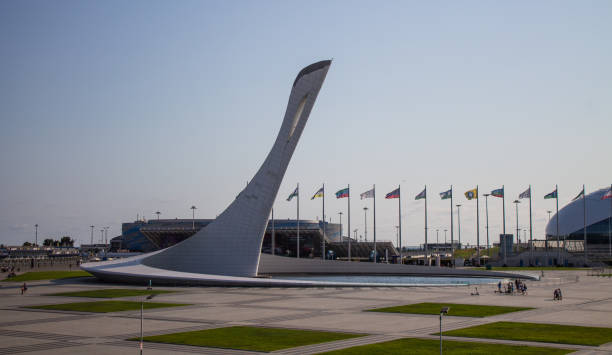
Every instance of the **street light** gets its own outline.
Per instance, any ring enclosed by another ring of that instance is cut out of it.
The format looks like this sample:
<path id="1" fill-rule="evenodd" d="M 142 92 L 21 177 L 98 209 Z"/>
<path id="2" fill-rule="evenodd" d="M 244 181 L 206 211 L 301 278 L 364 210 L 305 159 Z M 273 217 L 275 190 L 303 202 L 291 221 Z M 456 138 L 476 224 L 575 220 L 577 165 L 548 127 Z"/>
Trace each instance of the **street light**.
<path id="1" fill-rule="evenodd" d="M 458 227 L 458 235 L 459 249 L 461 249 L 461 236 L 460 219 L 460 210 L 461 204 L 458 204 L 456 205 L 457 209 Z"/>
<path id="2" fill-rule="evenodd" d="M 447 237 L 447 229 L 444 229 L 445 237 L 445 247 L 446 249 Z"/>
<path id="3" fill-rule="evenodd" d="M 94 239 L 93 233 L 94 235 L 94 227 L 96 226 L 92 225 L 90 226 L 91 230 L 91 242 L 92 246 L 94 244 L 94 240 L 93 237 Z"/>
<path id="4" fill-rule="evenodd" d="M 37 244 L 37 238 L 38 224 L 35 224 L 35 242 L 34 246 L 38 245 Z"/>
<path id="5" fill-rule="evenodd" d="M 142 355 L 143 351 L 143 315 L 144 303 L 145 299 L 143 298 L 141 301 L 141 305 L 140 334 L 140 354 Z M 148 296 L 147 295 L 146 300 L 150 300 L 156 296 L 156 294 L 152 294 Z"/>
<path id="6" fill-rule="evenodd" d="M 195 230 L 195 211 L 197 208 L 197 207 L 192 205 L 191 207 L 192 213 L 192 230 Z"/>
<path id="7" fill-rule="evenodd" d="M 447 315 L 450 309 L 450 307 L 443 307 L 440 311 L 440 332 L 439 330 L 440 338 L 440 354 L 442 355 L 442 319 L 443 315 Z"/>
<path id="8" fill-rule="evenodd" d="M 363 208 L 364 212 L 364 234 L 365 242 L 367 242 L 367 212 L 368 208 L 366 207 Z"/>
<path id="9" fill-rule="evenodd" d="M 439 242 L 438 238 L 439 232 L 438 234 L 439 230 L 440 229 L 436 229 L 436 250 L 438 253 L 439 255 Z"/>
<path id="10" fill-rule="evenodd" d="M 157 220 L 159 220 L 159 217 L 161 213 L 160 211 L 156 211 L 155 213 L 157 216 Z"/>
<path id="11" fill-rule="evenodd" d="M 549 221 L 550 223 L 551 215 L 552 211 L 548 210 L 547 212 L 549 217 Z"/>
<path id="12" fill-rule="evenodd" d="M 514 200 L 513 203 L 515 204 L 516 208 L 516 224 L 517 240 L 521 241 L 520 240 L 520 233 L 518 217 L 518 204 L 521 202 L 518 200 Z M 519 246 L 520 248 L 520 244 L 519 242 Z"/>

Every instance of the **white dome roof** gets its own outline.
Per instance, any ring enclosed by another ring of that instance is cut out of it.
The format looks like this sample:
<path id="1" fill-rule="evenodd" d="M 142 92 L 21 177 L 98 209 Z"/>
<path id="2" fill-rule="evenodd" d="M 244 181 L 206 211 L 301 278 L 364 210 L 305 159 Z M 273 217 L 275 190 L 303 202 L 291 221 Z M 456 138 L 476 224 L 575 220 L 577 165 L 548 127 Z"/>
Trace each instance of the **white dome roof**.
<path id="1" fill-rule="evenodd" d="M 552 236 L 556 236 L 556 223 L 558 217 L 559 219 L 559 236 L 565 236 L 584 228 L 584 218 L 583 199 L 580 198 L 559 209 L 559 213 L 554 215 L 546 227 L 546 235 Z M 602 200 L 602 197 L 611 187 L 606 187 L 586 195 L 586 225 L 588 226 L 610 217 L 610 199 Z"/>

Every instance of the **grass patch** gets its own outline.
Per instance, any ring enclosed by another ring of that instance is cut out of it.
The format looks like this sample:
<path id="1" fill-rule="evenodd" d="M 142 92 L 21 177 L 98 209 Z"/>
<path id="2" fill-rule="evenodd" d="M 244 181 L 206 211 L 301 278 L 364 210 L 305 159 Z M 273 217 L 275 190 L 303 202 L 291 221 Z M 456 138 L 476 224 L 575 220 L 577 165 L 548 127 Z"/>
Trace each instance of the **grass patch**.
<path id="1" fill-rule="evenodd" d="M 469 259 L 470 258 L 475 254 L 476 250 L 475 248 L 469 248 L 465 249 L 456 249 L 454 252 L 454 257 L 457 258 Z"/>
<path id="2" fill-rule="evenodd" d="M 303 330 L 298 330 L 275 328 L 267 328 L 240 326 L 218 328 L 145 337 L 144 341 L 163 343 L 209 347 L 213 347 L 266 352 L 308 345 L 359 337 L 364 335 L 357 334 Z M 139 338 L 132 338 L 131 340 L 139 340 Z"/>
<path id="3" fill-rule="evenodd" d="M 81 277 L 89 277 L 94 276 L 89 273 L 85 271 L 80 270 L 78 271 L 51 271 L 31 272 L 27 272 L 23 274 L 10 278 L 5 279 L 2 281 L 16 282 L 20 282 L 42 280 L 61 279 Z"/>
<path id="4" fill-rule="evenodd" d="M 141 307 L 141 302 L 125 301 L 99 301 L 97 302 L 84 302 L 70 303 L 46 305 L 34 306 L 28 306 L 24 308 L 53 310 L 74 311 L 85 312 L 102 313 L 126 311 L 131 310 L 139 310 Z M 144 309 L 151 309 L 169 307 L 189 306 L 189 304 L 166 303 L 144 302 Z"/>
<path id="5" fill-rule="evenodd" d="M 449 341 L 443 341 L 443 353 L 451 355 L 478 355 L 501 354 L 526 355 L 559 355 L 573 352 L 573 350 L 545 347 L 541 347 L 514 345 L 492 344 L 473 342 Z M 437 354 L 439 351 L 439 340 L 429 339 L 404 338 L 392 341 L 360 346 L 328 352 L 323 354 L 344 355 L 383 354 L 387 355 L 402 354 Z"/>
<path id="6" fill-rule="evenodd" d="M 102 290 L 90 290 L 86 291 L 66 292 L 49 294 L 46 296 L 56 296 L 77 297 L 100 298 L 112 298 L 129 297 L 138 296 L 155 295 L 175 292 L 176 291 L 158 290 L 127 289 L 104 289 Z"/>
<path id="7" fill-rule="evenodd" d="M 544 342 L 581 345 L 598 346 L 612 341 L 612 328 L 592 327 L 574 326 L 549 324 L 508 322 L 497 322 L 493 323 L 444 332 L 443 335 L 477 338 L 483 338 L 526 341 Z"/>
<path id="8" fill-rule="evenodd" d="M 450 316 L 477 317 L 484 317 L 507 313 L 533 309 L 534 308 L 522 307 L 492 306 L 486 305 L 453 304 L 446 303 L 421 303 L 392 307 L 380 308 L 368 310 L 369 311 L 377 312 L 400 313 L 423 314 L 432 314 L 439 315 L 442 307 L 450 307 L 448 314 Z"/>

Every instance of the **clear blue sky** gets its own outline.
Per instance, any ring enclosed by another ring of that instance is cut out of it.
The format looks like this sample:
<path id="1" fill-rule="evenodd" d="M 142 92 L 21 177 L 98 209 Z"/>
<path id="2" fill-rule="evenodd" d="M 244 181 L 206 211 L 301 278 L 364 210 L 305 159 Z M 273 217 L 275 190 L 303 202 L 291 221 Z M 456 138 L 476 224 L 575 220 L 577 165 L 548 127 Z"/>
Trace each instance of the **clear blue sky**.
<path id="1" fill-rule="evenodd" d="M 377 187 L 377 238 L 395 241 L 397 202 L 382 199 L 385 193 L 402 184 L 404 245 L 423 243 L 423 201 L 413 200 L 426 183 L 430 193 L 430 236 L 435 240 L 435 229 L 449 228 L 449 203 L 436 195 L 453 183 L 462 211 L 462 240 L 475 243 L 475 201 L 467 202 L 462 193 L 478 184 L 483 193 L 506 184 L 508 231 L 515 228 L 514 198 L 531 183 L 534 191 L 534 233 L 541 239 L 549 210 L 554 210 L 554 200 L 541 199 L 559 183 L 561 207 L 586 185 L 587 192 L 611 184 L 612 78 L 612 1 L 401 1 L 397 2 L 313 1 L 1 1 L 0 10 L 0 242 L 11 245 L 34 239 L 34 224 L 39 223 L 39 238 L 69 234 L 79 242 L 89 241 L 89 225 L 110 226 L 109 237 L 120 234 L 121 223 L 160 210 L 163 218 L 190 218 L 190 205 L 198 206 L 196 217 L 211 218 L 223 210 L 261 165 L 278 131 L 294 76 L 304 66 L 322 59 L 335 58 L 281 187 L 275 208 L 277 218 L 294 218 L 295 204 L 284 201 L 298 181 L 302 189 L 301 217 L 320 218 L 320 200 L 308 200 L 324 181 L 328 187 L 327 214 L 336 222 L 347 201 L 334 199 L 331 193 L 350 183 L 353 190 L 352 228 L 363 234 L 363 202 L 356 197 L 375 183 Z M 489 199 L 490 235 L 501 233 L 501 199 Z M 522 202 L 519 213 L 521 227 L 527 226 L 528 208 Z M 481 236 L 484 240 L 484 198 L 481 202 Z"/>

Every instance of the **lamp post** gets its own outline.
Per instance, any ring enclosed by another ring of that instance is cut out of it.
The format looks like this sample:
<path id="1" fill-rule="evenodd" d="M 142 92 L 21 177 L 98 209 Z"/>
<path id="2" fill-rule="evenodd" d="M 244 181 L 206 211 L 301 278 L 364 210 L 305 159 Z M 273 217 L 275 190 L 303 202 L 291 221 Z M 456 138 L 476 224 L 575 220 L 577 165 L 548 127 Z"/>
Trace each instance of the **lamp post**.
<path id="1" fill-rule="evenodd" d="M 161 212 L 160 211 L 156 211 L 155 214 L 157 215 L 157 219 L 158 221 L 161 214 Z"/>
<path id="2" fill-rule="evenodd" d="M 552 211 L 549 210 L 547 211 L 549 219 L 548 221 L 550 222 L 551 216 Z"/>
<path id="3" fill-rule="evenodd" d="M 458 235 L 459 249 L 461 249 L 461 236 L 460 219 L 460 210 L 461 204 L 457 204 L 456 207 L 457 207 L 458 225 Z"/>
<path id="4" fill-rule="evenodd" d="M 436 250 L 439 255 L 439 229 L 436 229 Z"/>
<path id="5" fill-rule="evenodd" d="M 450 310 L 450 307 L 443 307 L 440 312 L 440 332 L 439 330 L 440 338 L 440 355 L 442 355 L 442 319 L 443 315 L 447 315 L 449 310 Z"/>
<path id="6" fill-rule="evenodd" d="M 363 208 L 364 212 L 364 234 L 365 242 L 367 242 L 367 212 L 368 208 L 366 207 Z"/>
<path id="7" fill-rule="evenodd" d="M 37 244 L 37 238 L 38 224 L 35 224 L 35 241 L 34 246 L 38 245 Z"/>
<path id="8" fill-rule="evenodd" d="M 91 242 L 92 246 L 94 244 L 94 240 L 93 237 L 94 239 L 93 233 L 94 235 L 94 227 L 96 226 L 92 225 L 90 226 L 91 230 Z"/>
<path id="9" fill-rule="evenodd" d="M 445 247 L 446 249 L 447 237 L 447 229 L 444 229 L 445 237 Z"/>
<path id="10" fill-rule="evenodd" d="M 518 217 L 518 204 L 521 202 L 518 200 L 514 200 L 513 203 L 515 204 L 516 208 L 516 229 L 517 241 L 520 241 L 520 234 L 519 224 Z M 520 246 L 520 242 L 519 243 L 519 248 Z"/>
<path id="11" fill-rule="evenodd" d="M 195 211 L 197 208 L 197 207 L 193 205 L 189 208 L 192 210 L 192 230 L 195 230 Z"/>
<path id="12" fill-rule="evenodd" d="M 101 244 L 103 243 L 104 235 L 104 229 L 101 229 L 100 232 L 101 232 L 100 243 Z"/>
<path id="13" fill-rule="evenodd" d="M 140 345 L 139 343 L 140 350 L 140 354 L 142 355 L 143 351 L 143 313 L 145 297 L 141 301 L 141 310 L 140 329 Z M 155 294 L 152 294 L 148 296 L 147 295 L 146 300 L 150 300 L 156 296 Z"/>

